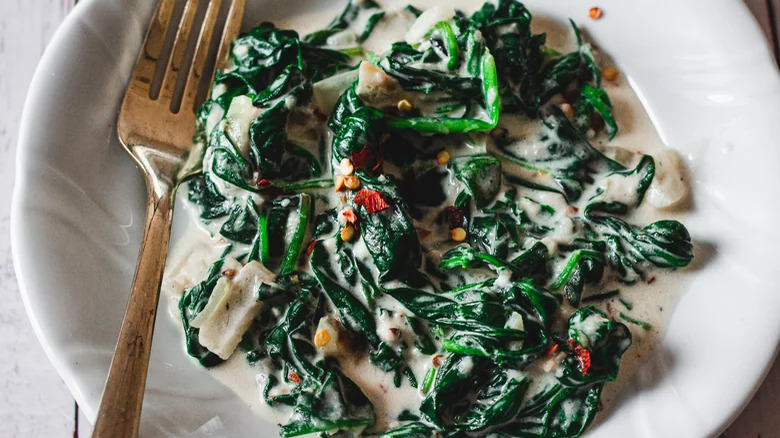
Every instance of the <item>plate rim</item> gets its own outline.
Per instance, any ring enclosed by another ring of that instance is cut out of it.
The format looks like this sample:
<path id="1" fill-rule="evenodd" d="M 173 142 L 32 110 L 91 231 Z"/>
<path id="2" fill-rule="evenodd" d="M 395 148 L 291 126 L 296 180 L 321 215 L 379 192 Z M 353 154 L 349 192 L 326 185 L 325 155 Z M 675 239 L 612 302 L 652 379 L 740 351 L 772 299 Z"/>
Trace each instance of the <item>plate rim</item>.
<path id="1" fill-rule="evenodd" d="M 81 0 L 70 12 L 60 24 L 47 45 L 35 69 L 23 104 L 15 153 L 14 173 L 10 220 L 10 240 L 14 271 L 25 311 L 38 341 L 42 347 L 46 356 L 66 385 L 78 404 L 83 404 L 86 396 L 79 388 L 74 376 L 66 370 L 70 367 L 58 358 L 50 341 L 44 334 L 43 324 L 30 301 L 26 267 L 19 262 L 26 238 L 20 231 L 20 224 L 24 221 L 23 196 L 28 190 L 26 177 L 22 177 L 30 165 L 30 153 L 33 147 L 29 132 L 34 122 L 34 108 L 41 104 L 40 83 L 46 79 L 47 67 L 60 68 L 61 63 L 54 62 L 53 47 L 61 45 L 61 41 L 77 29 L 79 20 L 89 16 L 91 10 L 99 4 L 98 0 Z M 726 430 L 744 410 L 762 385 L 766 377 L 780 354 L 780 335 L 774 342 L 771 359 L 765 363 L 759 377 L 745 397 L 741 400 L 729 416 L 725 416 L 716 428 L 709 435 L 716 436 Z M 754 28 L 760 32 L 761 49 L 772 62 L 777 72 L 769 42 L 764 36 L 758 21 L 744 2 L 740 0 L 735 6 L 746 11 Z"/>

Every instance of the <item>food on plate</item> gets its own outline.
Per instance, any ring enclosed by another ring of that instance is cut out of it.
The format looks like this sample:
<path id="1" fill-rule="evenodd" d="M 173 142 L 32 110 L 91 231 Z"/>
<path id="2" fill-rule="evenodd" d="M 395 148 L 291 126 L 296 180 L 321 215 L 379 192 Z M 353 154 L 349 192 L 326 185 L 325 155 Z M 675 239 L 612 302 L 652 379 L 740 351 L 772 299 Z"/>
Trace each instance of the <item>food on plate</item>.
<path id="1" fill-rule="evenodd" d="M 265 22 L 238 38 L 232 46 L 232 67 L 217 73 L 210 95 L 198 114 L 197 156 L 203 166 L 184 191 L 196 224 L 178 244 L 164 286 L 175 300 L 188 353 L 280 425 L 282 436 L 321 435 L 579 437 L 594 420 L 605 384 L 617 378 L 623 356 L 635 340 L 645 340 L 645 354 L 657 333 L 679 269 L 691 264 L 694 249 L 687 228 L 671 217 L 688 196 L 683 163 L 675 151 L 664 149 L 616 66 L 604 64 L 573 22 L 567 32 L 571 40 L 553 47 L 533 28 L 530 12 L 516 0 L 489 1 L 473 12 L 453 8 L 448 1 L 423 10 L 410 6 L 386 10 L 373 0 L 352 0 L 327 28 L 303 35 Z M 634 117 L 626 133 L 619 123 L 628 104 Z"/>

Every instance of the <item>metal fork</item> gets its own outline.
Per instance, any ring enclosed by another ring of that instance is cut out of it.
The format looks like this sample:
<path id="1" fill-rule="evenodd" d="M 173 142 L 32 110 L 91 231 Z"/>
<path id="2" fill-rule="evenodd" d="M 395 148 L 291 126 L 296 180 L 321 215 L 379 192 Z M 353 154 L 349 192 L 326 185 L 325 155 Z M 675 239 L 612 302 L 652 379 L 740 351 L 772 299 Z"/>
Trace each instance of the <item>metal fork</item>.
<path id="1" fill-rule="evenodd" d="M 150 355 L 154 324 L 170 234 L 174 194 L 181 180 L 195 130 L 195 102 L 201 82 L 213 79 L 214 69 L 207 71 L 205 67 L 222 0 L 209 0 L 199 31 L 191 64 L 183 65 L 200 0 L 187 0 L 179 23 L 171 23 L 176 0 L 161 0 L 155 13 L 122 103 L 117 128 L 120 141 L 143 173 L 148 191 L 145 228 L 130 296 L 92 436 L 102 438 L 137 437 Z M 221 68 L 227 57 L 231 42 L 238 36 L 246 0 L 232 0 L 217 54 L 217 66 Z M 165 65 L 160 91 L 156 99 L 149 96 L 158 62 Z M 177 26 L 172 49 L 168 55 L 162 53 L 168 25 Z M 179 75 L 186 77 L 180 106 L 175 91 Z"/>

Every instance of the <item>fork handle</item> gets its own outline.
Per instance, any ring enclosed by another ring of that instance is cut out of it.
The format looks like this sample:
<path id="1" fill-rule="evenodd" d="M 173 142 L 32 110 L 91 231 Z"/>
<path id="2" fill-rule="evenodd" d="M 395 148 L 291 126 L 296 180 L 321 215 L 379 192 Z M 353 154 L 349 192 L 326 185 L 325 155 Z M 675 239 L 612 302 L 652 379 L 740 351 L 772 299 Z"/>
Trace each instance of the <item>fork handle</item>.
<path id="1" fill-rule="evenodd" d="M 129 300 L 108 376 L 92 437 L 97 438 L 132 438 L 138 435 L 140 419 L 152 342 L 154 325 L 171 229 L 173 189 L 166 184 L 155 184 L 147 179 L 149 194 L 144 234 Z"/>

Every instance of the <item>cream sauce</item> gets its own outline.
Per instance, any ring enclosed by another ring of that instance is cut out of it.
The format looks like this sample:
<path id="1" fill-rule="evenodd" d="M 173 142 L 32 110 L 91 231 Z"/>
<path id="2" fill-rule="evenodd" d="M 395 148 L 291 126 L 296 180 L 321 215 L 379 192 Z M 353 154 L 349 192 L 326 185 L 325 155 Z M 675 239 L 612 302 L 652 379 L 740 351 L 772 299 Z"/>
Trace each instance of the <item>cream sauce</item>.
<path id="1" fill-rule="evenodd" d="M 583 296 L 619 288 L 621 297 L 593 303 L 611 318 L 625 323 L 633 333 L 633 344 L 623 357 L 618 382 L 606 385 L 602 401 L 607 405 L 636 370 L 643 359 L 652 353 L 659 343 L 677 297 L 689 274 L 685 271 L 663 273 L 643 284 L 632 285 L 604 284 L 594 288 L 587 287 Z M 637 96 L 622 75 L 613 82 L 605 82 L 604 87 L 610 96 L 620 131 L 614 141 L 608 141 L 602 136 L 592 141 L 593 145 L 630 168 L 637 162 L 642 153 L 657 154 L 664 146 Z M 184 237 L 177 242 L 171 254 L 163 285 L 164 296 L 170 304 L 170 314 L 175 324 L 180 325 L 180 316 L 176 304 L 183 291 L 202 280 L 211 262 L 221 254 L 226 244 L 215 232 L 202 226 L 196 218 L 194 224 Z M 341 365 L 346 375 L 356 382 L 374 405 L 377 415 L 377 429 L 392 426 L 398 413 L 405 409 L 416 409 L 422 397 L 418 390 L 411 388 L 405 378 L 401 389 L 394 388 L 391 374 L 382 373 L 363 356 L 350 359 L 341 359 Z M 270 409 L 262 399 L 264 372 L 261 364 L 250 365 L 243 354 L 236 353 L 226 362 L 209 370 L 212 375 L 234 391 L 259 415 L 274 423 L 284 422 L 290 411 Z M 369 51 L 380 53 L 388 48 L 388 42 L 403 40 L 415 18 L 399 10 L 390 10 L 363 45 Z M 571 50 L 574 46 L 570 28 L 554 21 L 534 16 L 534 32 L 548 32 L 548 44 L 560 50 Z M 555 207 L 560 229 L 545 241 L 552 253 L 555 249 L 557 239 L 566 240 L 566 205 L 561 196 L 553 193 L 538 192 L 534 200 Z M 677 219 L 678 212 L 660 211 L 644 202 L 630 219 L 633 223 L 646 224 L 661 218 Z M 431 232 L 420 239 L 429 255 L 442 254 L 453 245 L 448 239 L 436 239 L 443 234 L 441 230 L 426 230 Z M 489 148 L 484 135 L 473 135 L 472 143 L 449 148 L 452 155 L 473 154 L 476 150 Z M 410 364 L 419 381 L 430 367 L 431 356 L 421 355 L 414 351 Z M 311 17 L 290 17 L 285 24 L 303 33 L 310 29 Z M 502 117 L 501 124 L 515 130 L 514 135 L 523 136 L 519 129 L 529 129 L 514 117 Z M 652 325 L 648 330 L 620 319 L 621 311 Z M 447 4 L 468 12 L 472 12 L 474 3 L 467 0 L 454 0 Z M 414 1 L 415 6 L 424 10 L 442 0 Z M 536 365 L 525 371 L 539 376 L 550 375 L 552 369 L 536 370 Z M 391 299 L 380 304 L 392 310 L 404 311 Z M 575 309 L 563 305 L 560 317 L 567 318 Z M 355 249 L 355 254 L 369 256 L 359 242 Z M 533 385 L 544 385 L 544 378 L 536 378 Z M 581 210 L 589 196 L 583 193 Z M 448 196 L 454 200 L 455 190 L 449 190 Z M 534 132 L 527 132 L 526 136 L 531 139 Z M 193 210 L 190 217 L 197 218 L 197 213 Z M 542 368 L 556 364 L 539 364 Z M 534 154 L 533 147 L 525 152 Z"/>

